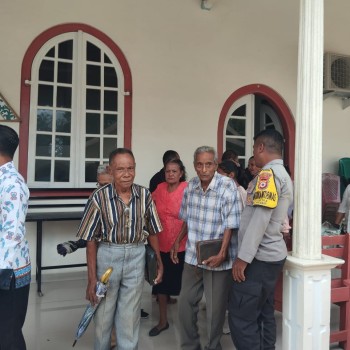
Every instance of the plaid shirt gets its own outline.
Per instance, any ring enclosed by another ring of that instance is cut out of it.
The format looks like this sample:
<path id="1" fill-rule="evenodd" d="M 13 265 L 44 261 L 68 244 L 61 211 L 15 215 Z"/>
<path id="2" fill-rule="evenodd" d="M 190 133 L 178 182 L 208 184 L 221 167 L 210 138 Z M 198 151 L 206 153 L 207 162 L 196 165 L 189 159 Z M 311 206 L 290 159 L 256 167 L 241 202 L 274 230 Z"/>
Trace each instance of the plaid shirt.
<path id="1" fill-rule="evenodd" d="M 109 184 L 97 190 L 92 194 L 87 203 L 85 208 L 83 217 L 78 230 L 77 237 L 88 241 L 95 240 L 120 244 L 137 243 L 144 241 L 148 234 L 155 234 L 163 230 L 153 201 L 149 190 L 144 187 L 134 184 L 131 189 L 132 195 L 128 207 L 123 201 L 116 192 L 113 184 Z"/>
<path id="2" fill-rule="evenodd" d="M 196 177 L 191 180 L 185 190 L 181 206 L 179 217 L 187 223 L 188 231 L 188 238 L 186 246 L 185 262 L 192 265 L 197 265 L 196 250 L 195 245 L 197 241 L 223 238 L 224 229 L 238 229 L 240 221 L 240 215 L 239 198 L 237 188 L 233 181 L 229 178 L 216 173 L 213 178 L 206 191 L 202 191 L 200 179 Z M 233 232 L 229 248 L 229 259 L 217 268 L 211 268 L 200 264 L 201 268 L 220 271 L 230 269 L 237 254 L 237 232 Z"/>

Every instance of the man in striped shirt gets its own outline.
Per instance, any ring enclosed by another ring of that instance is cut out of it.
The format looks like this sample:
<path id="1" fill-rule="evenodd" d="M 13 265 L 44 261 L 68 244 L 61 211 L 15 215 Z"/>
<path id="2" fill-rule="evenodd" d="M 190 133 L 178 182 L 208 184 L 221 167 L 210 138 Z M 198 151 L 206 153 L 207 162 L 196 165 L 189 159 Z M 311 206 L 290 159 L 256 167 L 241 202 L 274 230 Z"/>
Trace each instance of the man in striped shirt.
<path id="1" fill-rule="evenodd" d="M 110 286 L 107 294 L 96 311 L 95 322 L 95 350 L 110 350 L 110 338 L 112 327 L 116 325 L 118 350 L 135 350 L 138 346 L 138 337 L 140 321 L 140 303 L 144 278 L 145 256 L 145 250 L 144 243 L 146 238 L 157 254 L 158 266 L 158 274 L 155 282 L 160 283 L 162 276 L 163 268 L 159 252 L 157 232 L 163 231 L 149 190 L 133 183 L 135 175 L 135 160 L 131 151 L 124 148 L 118 148 L 110 154 L 109 162 L 113 183 L 102 187 L 93 194 L 85 209 L 78 233 L 78 237 L 87 240 L 88 284 L 86 294 L 88 300 L 94 305 L 97 301 L 95 290 L 96 283 L 107 268 L 113 267 L 113 272 L 109 280 Z"/>
<path id="2" fill-rule="evenodd" d="M 228 293 L 230 285 L 232 263 L 237 253 L 237 233 L 232 231 L 239 228 L 240 212 L 238 194 L 236 185 L 230 178 L 220 175 L 216 171 L 218 165 L 216 153 L 212 147 L 203 146 L 196 149 L 194 156 L 194 166 L 198 176 L 190 180 L 188 186 L 185 190 L 179 216 L 185 222 L 171 250 L 171 257 L 174 263 L 178 263 L 177 254 L 180 241 L 188 234 L 188 239 L 186 244 L 185 263 L 182 278 L 182 287 L 179 299 L 179 317 L 180 345 L 182 350 L 194 350 L 201 349 L 197 323 L 198 305 L 204 293 L 206 301 L 208 340 L 204 350 L 217 350 L 221 349 L 220 343 L 228 300 Z M 196 251 L 196 241 L 222 239 L 221 249 L 218 254 L 210 257 L 205 261 L 197 262 Z"/>

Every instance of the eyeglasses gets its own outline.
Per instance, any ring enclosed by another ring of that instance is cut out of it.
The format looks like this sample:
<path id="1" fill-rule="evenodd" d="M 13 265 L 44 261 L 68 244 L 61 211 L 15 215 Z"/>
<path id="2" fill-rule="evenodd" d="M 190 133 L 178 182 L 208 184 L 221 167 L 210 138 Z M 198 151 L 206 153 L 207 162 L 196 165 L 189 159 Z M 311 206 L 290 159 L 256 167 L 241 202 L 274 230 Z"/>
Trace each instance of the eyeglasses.
<path id="1" fill-rule="evenodd" d="M 125 226 L 126 228 L 130 228 L 131 226 L 130 212 L 130 208 L 129 207 L 125 207 L 124 211 L 125 221 Z"/>

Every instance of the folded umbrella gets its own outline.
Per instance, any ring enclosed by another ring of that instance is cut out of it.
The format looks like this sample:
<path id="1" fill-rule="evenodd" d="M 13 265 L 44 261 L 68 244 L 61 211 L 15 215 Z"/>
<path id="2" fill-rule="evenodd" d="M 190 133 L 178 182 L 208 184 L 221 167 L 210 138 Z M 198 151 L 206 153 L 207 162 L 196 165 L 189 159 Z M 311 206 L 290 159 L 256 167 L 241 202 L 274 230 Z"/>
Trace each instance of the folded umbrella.
<path id="1" fill-rule="evenodd" d="M 74 347 L 77 341 L 85 332 L 89 324 L 103 297 L 105 297 L 108 287 L 108 282 L 113 269 L 112 267 L 109 267 L 102 276 L 100 280 L 100 281 L 97 282 L 96 289 L 96 295 L 98 299 L 98 302 L 94 305 L 89 304 L 86 308 L 81 320 L 78 326 L 76 334 L 75 340 L 72 347 Z"/>

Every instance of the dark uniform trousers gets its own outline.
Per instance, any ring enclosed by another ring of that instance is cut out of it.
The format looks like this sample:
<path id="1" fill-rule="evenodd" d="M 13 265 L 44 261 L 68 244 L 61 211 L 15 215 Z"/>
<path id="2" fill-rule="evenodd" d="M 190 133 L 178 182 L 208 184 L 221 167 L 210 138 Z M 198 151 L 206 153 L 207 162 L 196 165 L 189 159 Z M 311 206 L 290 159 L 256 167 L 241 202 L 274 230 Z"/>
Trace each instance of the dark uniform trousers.
<path id="1" fill-rule="evenodd" d="M 246 280 L 240 283 L 233 281 L 231 287 L 229 297 L 229 325 L 232 339 L 237 350 L 274 350 L 276 339 L 276 325 L 274 315 L 274 291 L 276 283 L 285 261 L 285 259 L 275 262 L 267 262 L 254 259 L 251 264 L 248 264 L 245 273 Z"/>

